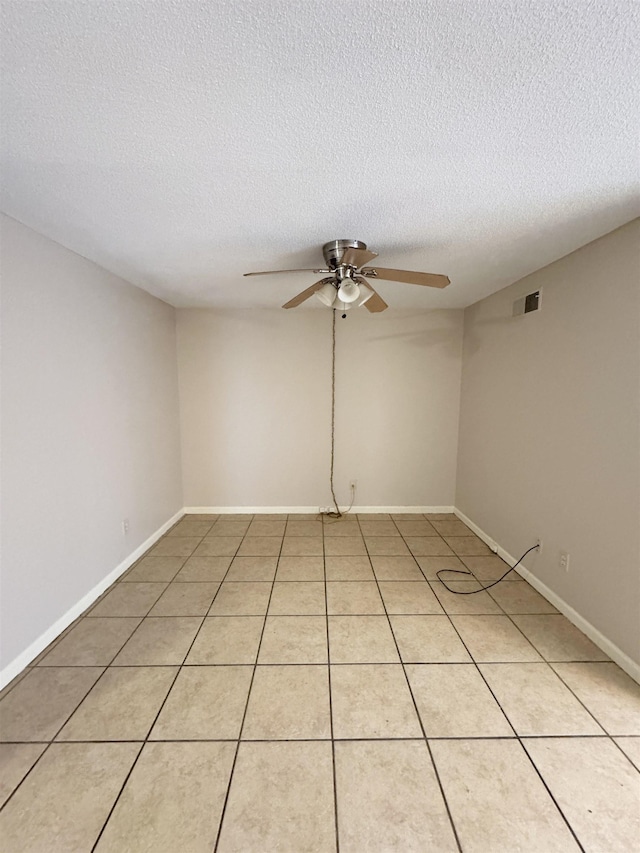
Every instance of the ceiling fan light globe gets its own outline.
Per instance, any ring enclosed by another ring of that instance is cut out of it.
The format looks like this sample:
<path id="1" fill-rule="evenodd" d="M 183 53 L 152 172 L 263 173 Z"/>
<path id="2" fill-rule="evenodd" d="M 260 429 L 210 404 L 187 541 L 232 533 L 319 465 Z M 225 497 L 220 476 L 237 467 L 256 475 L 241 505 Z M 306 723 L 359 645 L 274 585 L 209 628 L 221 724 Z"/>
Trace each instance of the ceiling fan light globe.
<path id="1" fill-rule="evenodd" d="M 356 302 L 360 296 L 360 288 L 353 280 L 343 280 L 338 290 L 338 299 L 344 303 L 349 303 Z"/>
<path id="2" fill-rule="evenodd" d="M 322 287 L 318 289 L 314 295 L 327 307 L 332 307 L 336 301 L 337 297 L 336 287 L 331 283 L 327 282 Z"/>

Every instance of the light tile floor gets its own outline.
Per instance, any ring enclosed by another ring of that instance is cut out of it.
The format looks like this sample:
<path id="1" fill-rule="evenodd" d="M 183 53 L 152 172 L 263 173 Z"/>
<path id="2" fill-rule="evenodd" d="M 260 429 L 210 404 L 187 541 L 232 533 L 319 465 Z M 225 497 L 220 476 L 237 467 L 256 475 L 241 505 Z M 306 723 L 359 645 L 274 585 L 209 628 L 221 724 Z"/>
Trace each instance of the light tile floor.
<path id="1" fill-rule="evenodd" d="M 500 576 L 506 566 L 454 516 L 371 515 L 324 521 L 312 516 L 227 516 L 186 516 L 3 692 L 0 704 L 0 835 L 3 853 L 95 851 L 166 853 L 304 851 L 479 851 L 483 853 L 594 851 L 606 853 L 636 849 L 640 835 L 640 688 L 516 573 L 491 590 L 472 596 L 453 595 L 435 578 L 439 569 L 469 567 L 472 577 L 451 576 L 450 585 L 465 592 Z"/>

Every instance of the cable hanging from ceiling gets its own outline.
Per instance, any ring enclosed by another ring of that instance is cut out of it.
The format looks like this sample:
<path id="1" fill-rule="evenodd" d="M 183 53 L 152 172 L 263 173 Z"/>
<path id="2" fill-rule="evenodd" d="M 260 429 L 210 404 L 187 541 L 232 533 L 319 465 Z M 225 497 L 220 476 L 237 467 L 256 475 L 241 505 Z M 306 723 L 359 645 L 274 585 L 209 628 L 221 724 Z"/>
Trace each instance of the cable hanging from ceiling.
<path id="1" fill-rule="evenodd" d="M 321 512 L 320 515 L 328 518 L 339 519 L 350 512 L 353 507 L 355 496 L 355 488 L 353 484 L 351 486 L 351 502 L 348 508 L 343 511 L 340 508 L 335 494 L 334 483 L 335 441 L 335 398 L 336 376 L 336 309 L 332 309 L 332 357 L 331 380 L 331 441 L 330 464 L 330 488 L 333 504 L 333 509 L 328 509 Z"/>
<path id="2" fill-rule="evenodd" d="M 335 449 L 335 401 L 336 347 L 336 312 L 335 308 L 332 312 L 332 359 L 331 382 L 331 441 L 330 464 L 330 488 L 334 509 L 327 511 L 321 514 L 332 518 L 341 518 L 343 515 L 338 505 L 334 488 L 334 471 Z"/>

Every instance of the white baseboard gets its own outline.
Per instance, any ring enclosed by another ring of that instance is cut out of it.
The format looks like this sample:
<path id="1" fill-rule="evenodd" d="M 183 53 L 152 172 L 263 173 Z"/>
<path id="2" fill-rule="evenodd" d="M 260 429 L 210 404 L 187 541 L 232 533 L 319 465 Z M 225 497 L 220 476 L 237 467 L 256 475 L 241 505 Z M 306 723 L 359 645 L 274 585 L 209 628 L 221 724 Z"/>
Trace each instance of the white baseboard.
<path id="1" fill-rule="evenodd" d="M 184 514 L 290 514 L 309 514 L 318 513 L 319 506 L 259 507 L 184 507 Z M 453 513 L 455 509 L 451 506 L 353 506 L 349 512 L 356 513 L 445 513 Z M 343 511 L 345 507 L 341 504 Z"/>
<path id="2" fill-rule="evenodd" d="M 169 529 L 185 514 L 182 509 L 157 530 L 75 604 L 48 629 L 0 672 L 0 690 L 11 681 L 97 599 L 112 584 L 134 563 Z"/>
<path id="3" fill-rule="evenodd" d="M 389 506 L 385 507 L 369 506 L 354 506 L 351 511 L 364 514 L 371 513 L 382 513 L 409 514 L 414 513 L 431 514 L 435 513 L 439 514 L 450 513 L 454 511 L 452 506 Z"/>
<path id="4" fill-rule="evenodd" d="M 547 600 L 552 604 L 596 645 L 636 681 L 640 683 L 640 664 L 632 659 L 582 616 L 556 593 L 521 564 L 514 570 L 519 574 Z M 465 524 L 509 565 L 514 565 L 518 558 L 513 556 L 503 548 L 459 510 L 455 507 L 454 511 L 457 517 Z"/>
<path id="5" fill-rule="evenodd" d="M 232 507 L 228 506 L 222 507 L 201 506 L 199 507 L 184 507 L 185 515 L 194 514 L 284 514 L 302 513 L 307 514 L 318 513 L 318 506 L 278 506 L 272 507 L 240 506 Z"/>

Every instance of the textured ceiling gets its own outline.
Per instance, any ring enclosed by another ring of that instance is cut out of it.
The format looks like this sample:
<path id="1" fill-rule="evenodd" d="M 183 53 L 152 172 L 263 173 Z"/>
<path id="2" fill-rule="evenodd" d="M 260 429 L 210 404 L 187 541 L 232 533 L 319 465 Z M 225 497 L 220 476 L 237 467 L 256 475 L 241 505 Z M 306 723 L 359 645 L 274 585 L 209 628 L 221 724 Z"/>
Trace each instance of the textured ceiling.
<path id="1" fill-rule="evenodd" d="M 449 274 L 453 284 L 443 292 L 396 283 L 378 285 L 388 303 L 403 308 L 464 307 L 637 216 L 638 162 L 635 51 L 638 41 L 640 5 L 634 0 L 229 0 L 51 1 L 3 0 L 3 210 L 19 220 L 175 305 L 278 305 L 316 279 L 310 274 L 242 279 L 243 271 L 321 265 L 321 243 L 338 238 L 360 239 L 379 252 L 381 265 Z"/>

